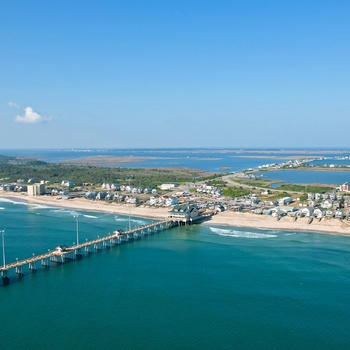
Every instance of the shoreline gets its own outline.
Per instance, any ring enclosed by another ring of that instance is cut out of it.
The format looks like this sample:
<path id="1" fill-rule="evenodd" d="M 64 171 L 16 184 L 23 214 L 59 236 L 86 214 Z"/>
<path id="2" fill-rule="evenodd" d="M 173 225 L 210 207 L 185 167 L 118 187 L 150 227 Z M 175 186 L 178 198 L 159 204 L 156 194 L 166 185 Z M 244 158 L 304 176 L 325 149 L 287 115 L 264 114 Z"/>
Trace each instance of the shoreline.
<path id="1" fill-rule="evenodd" d="M 68 199 L 57 199 L 57 197 L 45 196 L 31 197 L 19 193 L 7 192 L 0 192 L 0 198 L 3 198 L 11 200 L 25 202 L 31 204 L 37 204 L 55 207 L 59 207 L 76 210 L 81 210 L 95 212 L 101 212 L 125 215 L 129 215 L 129 207 L 131 216 L 158 219 L 162 219 L 167 216 L 168 208 L 137 207 L 133 206 L 123 205 L 115 203 L 110 203 L 102 201 L 94 201 L 83 198 Z"/>
<path id="2" fill-rule="evenodd" d="M 263 229 L 290 231 L 298 231 L 324 233 L 336 235 L 350 236 L 350 221 L 341 221 L 338 219 L 323 219 L 319 221 L 315 218 L 311 224 L 308 223 L 308 218 L 298 218 L 296 222 L 293 217 L 284 217 L 279 220 L 275 217 L 259 215 L 251 213 L 247 213 L 228 211 L 224 211 L 212 216 L 210 220 L 204 222 L 203 224 L 208 226 L 211 225 L 226 226 L 245 227 Z M 57 207 L 62 207 L 68 209 L 111 213 L 123 215 L 131 215 L 137 217 L 141 217 L 155 219 L 164 219 L 171 208 L 149 207 L 141 206 L 137 207 L 114 203 L 109 203 L 102 201 L 94 201 L 83 198 L 68 199 L 57 199 L 57 197 L 46 196 L 32 197 L 20 193 L 6 192 L 0 192 L 0 198 L 10 199 L 16 201 L 23 201 L 30 204 L 36 204 Z"/>
<path id="3" fill-rule="evenodd" d="M 299 218 L 295 222 L 293 217 L 284 217 L 279 220 L 275 217 L 250 213 L 235 212 L 229 211 L 225 211 L 212 217 L 212 220 L 203 223 L 206 225 L 214 224 L 215 225 L 226 226 L 247 227 L 252 228 L 274 230 L 311 232 L 336 235 L 350 236 L 350 222 L 346 221 L 341 221 L 338 219 L 323 219 L 319 222 L 317 218 L 309 225 L 307 217 Z"/>

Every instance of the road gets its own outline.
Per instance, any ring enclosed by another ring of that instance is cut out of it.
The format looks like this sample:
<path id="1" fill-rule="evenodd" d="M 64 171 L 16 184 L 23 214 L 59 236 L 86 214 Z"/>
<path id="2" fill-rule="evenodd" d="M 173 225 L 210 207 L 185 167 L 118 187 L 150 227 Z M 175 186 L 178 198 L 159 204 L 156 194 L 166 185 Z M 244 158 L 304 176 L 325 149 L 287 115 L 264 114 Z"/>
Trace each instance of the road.
<path id="1" fill-rule="evenodd" d="M 225 175 L 227 176 L 223 176 L 222 179 L 224 181 L 231 186 L 235 186 L 244 188 L 249 189 L 253 189 L 253 188 L 261 190 L 266 190 L 267 188 L 260 187 L 254 186 L 249 185 L 240 183 L 233 180 L 232 179 L 233 176 L 231 175 Z M 281 190 L 269 188 L 270 191 L 273 192 L 281 193 L 286 192 L 285 190 Z M 298 194 L 304 194 L 304 192 L 301 192 L 293 191 L 293 193 Z"/>

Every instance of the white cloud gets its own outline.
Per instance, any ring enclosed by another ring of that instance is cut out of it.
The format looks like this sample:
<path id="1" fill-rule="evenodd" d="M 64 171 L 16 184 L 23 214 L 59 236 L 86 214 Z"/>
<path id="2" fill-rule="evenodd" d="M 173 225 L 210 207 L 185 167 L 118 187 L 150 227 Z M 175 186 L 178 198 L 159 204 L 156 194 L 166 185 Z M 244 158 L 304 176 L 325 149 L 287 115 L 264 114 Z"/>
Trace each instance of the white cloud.
<path id="1" fill-rule="evenodd" d="M 17 104 L 13 102 L 8 102 L 8 106 L 10 107 L 14 107 L 15 108 L 20 109 L 20 106 Z"/>
<path id="2" fill-rule="evenodd" d="M 24 110 L 25 112 L 23 116 L 17 115 L 15 119 L 16 122 L 23 123 L 40 123 L 47 122 L 52 120 L 52 118 L 43 116 L 37 112 L 36 112 L 30 107 L 26 107 Z"/>

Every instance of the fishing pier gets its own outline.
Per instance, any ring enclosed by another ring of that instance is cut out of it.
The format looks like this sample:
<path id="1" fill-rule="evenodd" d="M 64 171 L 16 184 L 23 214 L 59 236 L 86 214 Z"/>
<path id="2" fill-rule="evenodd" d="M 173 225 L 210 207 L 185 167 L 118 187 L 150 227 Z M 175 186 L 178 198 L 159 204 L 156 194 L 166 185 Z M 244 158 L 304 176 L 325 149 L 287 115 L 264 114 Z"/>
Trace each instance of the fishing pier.
<path id="1" fill-rule="evenodd" d="M 39 255 L 34 255 L 28 258 L 7 264 L 5 261 L 4 236 L 5 230 L 0 230 L 2 234 L 3 260 L 3 264 L 0 268 L 1 278 L 6 285 L 10 280 L 10 271 L 14 271 L 17 276 L 21 276 L 28 272 L 36 272 L 39 267 L 42 269 L 48 268 L 53 264 L 63 264 L 69 261 L 76 261 L 95 252 L 108 249 L 114 246 L 130 242 L 152 234 L 166 230 L 176 226 L 188 225 L 199 223 L 210 218 L 215 213 L 212 211 L 199 210 L 195 205 L 189 204 L 185 205 L 175 205 L 169 213 L 167 218 L 161 221 L 141 226 L 131 229 L 129 220 L 129 231 L 117 230 L 108 235 L 79 244 L 78 225 L 78 215 L 75 215 L 77 228 L 77 244 L 71 246 L 65 245 L 57 246 L 54 250 L 50 250 L 46 253 Z"/>
<path id="2" fill-rule="evenodd" d="M 28 258 L 7 264 L 4 264 L 0 269 L 2 279 L 4 283 L 8 283 L 10 280 L 10 270 L 14 271 L 17 276 L 21 276 L 25 274 L 25 272 L 36 272 L 40 265 L 42 269 L 49 268 L 53 264 L 63 264 L 67 262 L 79 260 L 93 253 L 136 240 L 141 239 L 142 237 L 166 230 L 179 225 L 178 221 L 171 219 L 165 219 L 165 220 L 130 229 L 126 231 L 118 230 L 106 236 L 102 237 L 79 244 L 71 246 L 63 245 L 58 247 L 53 250 L 41 255 L 33 256 Z"/>

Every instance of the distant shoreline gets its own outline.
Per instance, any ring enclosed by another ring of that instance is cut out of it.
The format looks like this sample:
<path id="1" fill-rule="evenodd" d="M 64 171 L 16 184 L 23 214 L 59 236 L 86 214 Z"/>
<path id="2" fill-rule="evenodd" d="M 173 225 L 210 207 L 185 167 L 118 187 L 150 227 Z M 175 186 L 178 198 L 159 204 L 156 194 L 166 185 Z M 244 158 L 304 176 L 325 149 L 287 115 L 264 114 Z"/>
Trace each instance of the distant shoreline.
<path id="1" fill-rule="evenodd" d="M 326 167 L 328 168 L 316 167 L 301 167 L 297 168 L 284 168 L 274 169 L 270 169 L 267 171 L 256 171 L 263 174 L 264 173 L 279 171 L 310 171 L 315 172 L 313 171 L 328 172 L 350 172 L 350 168 L 340 168 L 336 167 L 332 168 Z"/>
<path id="2" fill-rule="evenodd" d="M 308 225 L 308 218 L 300 218 L 296 221 L 290 217 L 284 217 L 278 220 L 274 217 L 249 213 L 236 212 L 230 211 L 224 211 L 215 215 L 208 221 L 204 222 L 204 225 L 230 226 L 262 229 L 290 231 L 298 231 L 323 233 L 350 236 L 350 222 L 337 219 L 322 219 L 322 221 L 314 219 L 312 223 Z M 24 201 L 30 204 L 37 204 L 56 207 L 61 207 L 74 210 L 79 210 L 112 213 L 123 215 L 129 215 L 159 220 L 165 218 L 170 208 L 141 206 L 137 207 L 101 201 L 94 201 L 83 198 L 78 198 L 66 200 L 51 196 L 30 197 L 19 193 L 7 192 L 0 192 L 0 198 L 4 198 L 16 201 Z"/>

